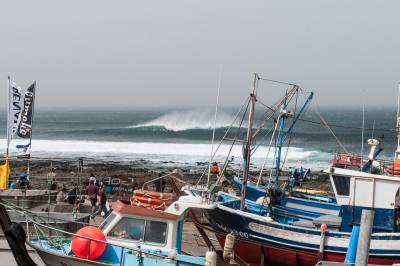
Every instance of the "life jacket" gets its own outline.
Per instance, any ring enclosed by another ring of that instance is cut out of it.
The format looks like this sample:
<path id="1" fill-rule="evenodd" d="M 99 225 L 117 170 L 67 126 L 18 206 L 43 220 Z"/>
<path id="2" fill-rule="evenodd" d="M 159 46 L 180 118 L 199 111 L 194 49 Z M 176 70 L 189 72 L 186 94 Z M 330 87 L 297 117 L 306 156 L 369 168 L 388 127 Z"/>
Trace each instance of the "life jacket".
<path id="1" fill-rule="evenodd" d="M 387 172 L 389 175 L 393 175 L 396 176 L 400 175 L 400 160 L 395 160 L 393 164 L 394 165 L 389 166 L 387 170 Z"/>
<path id="2" fill-rule="evenodd" d="M 218 164 L 213 164 L 211 169 L 211 173 L 214 174 L 219 174 L 220 172 L 220 168 Z"/>

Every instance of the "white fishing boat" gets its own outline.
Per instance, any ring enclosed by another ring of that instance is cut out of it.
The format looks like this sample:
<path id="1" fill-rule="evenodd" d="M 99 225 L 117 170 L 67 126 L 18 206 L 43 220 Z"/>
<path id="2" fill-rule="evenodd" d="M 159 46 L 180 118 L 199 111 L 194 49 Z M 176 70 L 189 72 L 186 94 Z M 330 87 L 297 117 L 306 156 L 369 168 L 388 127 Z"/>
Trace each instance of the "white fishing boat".
<path id="1" fill-rule="evenodd" d="M 113 206 L 113 211 L 98 229 L 93 227 L 88 227 L 81 229 L 99 231 L 104 238 L 90 236 L 79 231 L 75 234 L 34 222 L 35 228 L 40 229 L 53 230 L 53 234 L 58 233 L 59 237 L 43 237 L 38 234 L 30 235 L 27 244 L 37 252 L 46 265 L 91 265 L 205 265 L 206 258 L 182 254 L 182 230 L 185 214 L 189 207 L 205 209 L 211 207 L 194 198 L 195 201 L 185 201 L 183 197 L 179 203 L 174 203 L 164 211 L 151 209 L 133 205 L 129 202 L 118 201 Z M 216 260 L 216 254 L 212 252 L 207 255 L 212 260 Z M 76 241 L 80 242 L 83 246 L 76 248 Z M 84 249 L 83 253 L 79 253 L 80 249 Z"/>

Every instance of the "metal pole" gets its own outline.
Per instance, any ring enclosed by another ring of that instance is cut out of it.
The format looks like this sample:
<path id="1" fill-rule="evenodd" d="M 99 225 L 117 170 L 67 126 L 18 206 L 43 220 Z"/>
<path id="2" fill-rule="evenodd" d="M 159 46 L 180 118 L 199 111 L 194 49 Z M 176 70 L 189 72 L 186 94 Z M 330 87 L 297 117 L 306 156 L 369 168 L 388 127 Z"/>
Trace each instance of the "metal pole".
<path id="1" fill-rule="evenodd" d="M 398 159 L 399 159 L 400 155 L 400 116 L 399 118 L 400 112 L 400 81 L 398 84 L 398 98 L 397 115 L 396 125 L 397 135 L 397 139 L 398 137 L 397 144 L 397 148 L 395 154 L 395 160 Z"/>
<path id="2" fill-rule="evenodd" d="M 24 92 L 24 107 L 25 105 L 25 97 L 30 87 L 33 86 L 32 91 L 32 100 L 31 107 L 32 105 L 31 116 L 31 125 L 30 132 L 29 145 L 27 151 L 28 151 L 27 164 L 27 179 L 26 188 L 28 184 L 30 179 L 30 164 L 31 152 L 32 140 L 33 130 L 34 112 L 35 101 L 36 87 L 36 81 L 34 81 L 34 83 L 29 87 L 28 87 L 27 91 Z"/>
<path id="3" fill-rule="evenodd" d="M 10 116 L 10 110 L 11 106 L 10 97 L 10 76 L 8 76 L 7 83 L 8 86 L 7 87 L 8 92 L 7 95 L 8 99 L 7 104 L 7 118 L 6 122 L 7 128 L 7 140 L 6 155 L 6 159 L 8 159 L 9 153 L 10 138 L 10 127 L 9 129 L 10 120 L 9 122 Z"/>
<path id="4" fill-rule="evenodd" d="M 361 161 L 361 166 L 363 166 L 363 159 L 364 143 L 364 134 L 365 118 L 365 108 L 364 97 L 363 97 L 362 114 L 362 124 L 361 141 L 361 157 L 360 155 Z M 362 167 L 359 169 L 362 170 Z"/>
<path id="5" fill-rule="evenodd" d="M 247 134 L 247 138 L 245 151 L 244 172 L 242 188 L 241 195 L 241 202 L 240 209 L 243 210 L 245 209 L 245 201 L 246 195 L 247 183 L 249 172 L 251 148 L 252 136 L 253 138 L 252 131 L 253 123 L 255 107 L 256 99 L 256 93 L 257 81 L 259 78 L 257 74 L 255 72 L 254 76 L 252 92 L 250 96 L 250 100 L 249 121 L 248 129 Z"/>
<path id="6" fill-rule="evenodd" d="M 368 262 L 370 243 L 370 242 L 372 231 L 375 211 L 373 210 L 369 210 L 363 209 L 362 212 L 360 224 L 360 233 L 358 241 L 357 250 L 356 261 L 355 265 L 358 266 L 367 266 Z"/>

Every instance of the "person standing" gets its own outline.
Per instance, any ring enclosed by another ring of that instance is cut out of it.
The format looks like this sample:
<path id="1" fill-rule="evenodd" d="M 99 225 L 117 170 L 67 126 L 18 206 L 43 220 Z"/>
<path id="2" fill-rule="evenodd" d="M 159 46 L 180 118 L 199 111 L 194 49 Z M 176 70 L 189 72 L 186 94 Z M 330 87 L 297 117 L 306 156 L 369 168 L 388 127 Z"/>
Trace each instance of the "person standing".
<path id="1" fill-rule="evenodd" d="M 59 191 L 56 198 L 56 202 L 58 203 L 62 203 L 67 201 L 68 196 L 66 192 L 66 188 L 63 186 L 59 188 Z"/>
<path id="2" fill-rule="evenodd" d="M 96 176 L 92 173 L 90 173 L 89 182 L 90 184 L 90 181 L 93 181 L 96 186 L 99 187 L 99 182 Z"/>
<path id="3" fill-rule="evenodd" d="M 92 219 L 94 219 L 96 215 L 98 215 L 102 213 L 100 212 L 104 212 L 104 218 L 107 218 L 109 211 L 107 207 L 107 198 L 105 190 L 105 186 L 104 183 L 101 187 L 99 195 L 100 197 L 100 203 L 96 212 L 94 212 L 91 216 Z"/>
<path id="4" fill-rule="evenodd" d="M 88 196 L 91 203 L 92 209 L 92 213 L 94 213 L 97 201 L 97 197 L 99 193 L 99 191 L 98 187 L 94 184 L 94 180 L 90 180 L 89 183 L 89 184 L 86 189 L 86 193 Z"/>

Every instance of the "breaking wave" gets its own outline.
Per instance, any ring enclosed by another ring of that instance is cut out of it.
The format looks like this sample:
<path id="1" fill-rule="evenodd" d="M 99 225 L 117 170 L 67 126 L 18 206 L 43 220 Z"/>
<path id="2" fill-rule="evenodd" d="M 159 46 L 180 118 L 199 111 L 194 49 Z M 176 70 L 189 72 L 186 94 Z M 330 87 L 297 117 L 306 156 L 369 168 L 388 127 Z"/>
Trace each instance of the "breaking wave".
<path id="1" fill-rule="evenodd" d="M 182 111 L 175 111 L 169 112 L 155 119 L 146 122 L 131 126 L 128 128 L 154 127 L 158 127 L 173 131 L 182 131 L 192 129 L 210 129 L 214 127 L 214 112 L 210 110 L 198 109 L 192 109 L 194 110 Z M 220 111 L 217 115 L 216 127 L 219 128 L 229 127 L 234 119 L 234 116 L 226 112 Z"/>
<path id="2" fill-rule="evenodd" d="M 204 143 L 163 143 L 141 142 L 122 142 L 100 141 L 66 140 L 44 140 L 34 139 L 32 142 L 32 157 L 75 159 L 81 157 L 120 161 L 127 161 L 143 159 L 155 162 L 172 161 L 183 165 L 194 164 L 197 162 L 206 162 L 209 160 L 211 145 Z M 286 166 L 299 166 L 299 163 L 304 166 L 309 166 L 314 170 L 327 168 L 331 154 L 314 150 L 305 150 L 301 148 L 290 147 L 286 158 L 287 162 Z M 261 166 L 266 154 L 266 147 L 261 147 L 253 154 L 252 164 L 257 167 Z M 235 145 L 230 156 L 234 156 L 234 162 L 239 166 L 242 162 L 242 145 Z M 230 145 L 222 144 L 215 158 L 218 162 L 223 163 L 230 148 Z M 6 139 L 0 139 L 0 153 L 4 152 L 4 148 L 6 143 Z M 267 165 L 273 165 L 273 150 L 272 148 Z M 286 148 L 282 151 L 286 154 Z M 17 152 L 12 150 L 13 153 Z"/>

